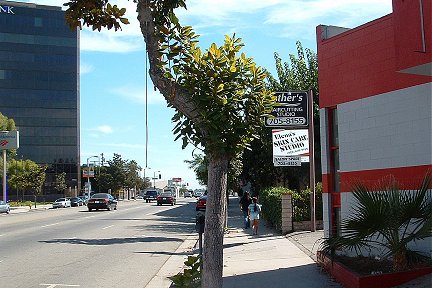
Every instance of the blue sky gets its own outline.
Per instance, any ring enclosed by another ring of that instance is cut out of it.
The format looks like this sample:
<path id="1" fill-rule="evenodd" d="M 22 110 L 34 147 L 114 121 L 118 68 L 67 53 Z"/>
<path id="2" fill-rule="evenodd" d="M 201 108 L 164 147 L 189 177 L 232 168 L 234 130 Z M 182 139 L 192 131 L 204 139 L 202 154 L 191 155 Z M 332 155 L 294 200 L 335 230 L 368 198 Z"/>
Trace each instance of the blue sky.
<path id="1" fill-rule="evenodd" d="M 127 16 L 131 23 L 118 32 L 111 31 L 95 32 L 85 28 L 81 33 L 80 77 L 81 111 L 81 162 L 85 163 L 88 157 L 103 153 L 106 159 L 111 159 L 114 153 L 121 155 L 123 159 L 134 160 L 142 167 L 146 167 L 145 97 L 146 93 L 145 46 L 136 17 L 136 5 L 131 1 L 111 1 L 127 9 Z M 201 0 L 186 0 L 188 10 L 177 11 L 182 25 L 191 25 L 200 36 L 200 45 L 203 50 L 213 42 L 219 45 L 223 43 L 224 35 L 235 34 L 243 39 L 245 46 L 242 51 L 249 57 L 254 58 L 257 64 L 274 73 L 274 52 L 278 52 L 284 61 L 289 60 L 289 54 L 296 54 L 296 40 L 302 41 L 303 47 L 316 51 L 315 28 L 320 24 L 352 28 L 391 13 L 391 0 Z M 164 98 L 154 90 L 149 77 L 147 86 L 148 104 L 148 133 L 149 137 L 146 176 L 151 177 L 159 170 L 163 179 L 179 177 L 193 189 L 200 187 L 193 172 L 183 160 L 192 160 L 193 147 L 182 150 L 180 141 L 175 141 L 172 132 L 174 125 L 171 120 L 174 111 L 166 106 Z M 42 0 L 38 1 L 20 1 L 53 6 L 60 6 L 66 1 L 58 0 Z"/>

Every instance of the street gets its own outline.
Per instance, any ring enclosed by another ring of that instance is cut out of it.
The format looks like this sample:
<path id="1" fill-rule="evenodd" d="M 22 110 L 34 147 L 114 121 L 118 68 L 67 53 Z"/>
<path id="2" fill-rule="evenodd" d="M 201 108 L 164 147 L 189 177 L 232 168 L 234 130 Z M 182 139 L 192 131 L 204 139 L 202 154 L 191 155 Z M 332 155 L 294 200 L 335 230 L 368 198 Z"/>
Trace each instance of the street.
<path id="1" fill-rule="evenodd" d="M 179 198 L 176 206 L 157 206 L 155 202 L 149 203 L 142 201 L 119 201 L 117 211 L 98 211 L 88 212 L 86 206 L 32 211 L 18 214 L 0 215 L 0 286 L 5 288 L 53 287 L 134 287 L 143 288 L 152 278 L 188 235 L 194 233 L 195 217 L 195 200 Z"/>

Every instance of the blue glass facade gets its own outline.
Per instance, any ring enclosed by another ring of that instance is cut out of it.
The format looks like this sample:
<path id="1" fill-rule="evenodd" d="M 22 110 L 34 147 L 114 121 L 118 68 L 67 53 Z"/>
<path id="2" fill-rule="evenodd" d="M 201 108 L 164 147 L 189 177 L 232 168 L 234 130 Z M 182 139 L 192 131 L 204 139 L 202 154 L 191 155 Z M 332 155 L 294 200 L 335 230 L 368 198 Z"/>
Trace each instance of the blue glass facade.
<path id="1" fill-rule="evenodd" d="M 17 151 L 18 158 L 30 159 L 38 163 L 48 165 L 47 178 L 44 189 L 44 193 L 54 193 L 53 184 L 56 173 L 67 172 L 67 186 L 72 187 L 80 187 L 79 164 L 79 129 L 79 32 L 70 30 L 65 22 L 64 13 L 60 7 L 55 7 L 8 1 L 0 1 L 0 112 L 9 118 L 14 119 L 20 133 L 20 147 Z"/>

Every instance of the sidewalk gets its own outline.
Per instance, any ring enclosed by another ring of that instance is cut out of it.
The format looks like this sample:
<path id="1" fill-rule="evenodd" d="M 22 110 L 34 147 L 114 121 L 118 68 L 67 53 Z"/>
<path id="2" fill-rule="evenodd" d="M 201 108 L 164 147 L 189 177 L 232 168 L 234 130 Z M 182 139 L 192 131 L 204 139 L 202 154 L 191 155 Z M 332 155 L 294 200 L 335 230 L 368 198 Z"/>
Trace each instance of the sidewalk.
<path id="1" fill-rule="evenodd" d="M 35 209 L 34 205 L 34 203 L 31 207 L 27 206 L 23 206 L 11 207 L 10 213 L 13 214 L 29 212 L 31 211 L 44 210 L 52 208 L 52 204 L 49 204 L 37 205 Z"/>
<path id="2" fill-rule="evenodd" d="M 297 234 L 293 237 L 286 237 L 276 233 L 265 225 L 264 220 L 260 222 L 259 235 L 252 235 L 252 229 L 242 229 L 243 224 L 242 215 L 238 205 L 238 198 L 232 196 L 230 200 L 228 216 L 228 231 L 225 235 L 224 242 L 224 255 L 223 288 L 230 288 L 259 288 L 264 287 L 279 288 L 292 287 L 301 288 L 342 287 L 337 283 L 333 282 L 328 275 L 321 271 L 319 267 L 310 256 L 318 246 L 314 245 L 323 235 L 322 231 Z M 171 283 L 166 277 L 174 275 L 182 270 L 186 255 L 199 252 L 194 247 L 198 237 L 195 233 L 189 237 L 177 250 L 175 254 L 170 258 L 146 287 L 151 288 L 170 287 Z"/>

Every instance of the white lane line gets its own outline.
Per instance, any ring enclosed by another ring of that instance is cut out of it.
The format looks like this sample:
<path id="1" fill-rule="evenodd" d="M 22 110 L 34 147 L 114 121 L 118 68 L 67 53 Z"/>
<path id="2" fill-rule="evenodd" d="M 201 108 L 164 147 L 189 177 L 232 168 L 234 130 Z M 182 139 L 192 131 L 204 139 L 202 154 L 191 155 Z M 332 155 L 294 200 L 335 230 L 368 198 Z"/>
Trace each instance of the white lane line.
<path id="1" fill-rule="evenodd" d="M 58 223 L 54 223 L 41 226 L 41 228 L 42 228 L 58 225 L 62 223 L 60 222 L 56 222 Z"/>
<path id="2" fill-rule="evenodd" d="M 101 229 L 104 230 L 112 227 L 115 225 L 110 225 L 108 226 L 107 226 Z"/>
<path id="3" fill-rule="evenodd" d="M 47 288 L 62 287 L 80 287 L 80 285 L 68 284 L 48 284 L 42 283 L 38 285 L 41 286 L 46 286 Z"/>

